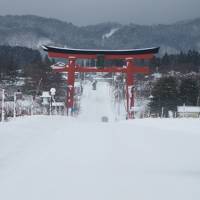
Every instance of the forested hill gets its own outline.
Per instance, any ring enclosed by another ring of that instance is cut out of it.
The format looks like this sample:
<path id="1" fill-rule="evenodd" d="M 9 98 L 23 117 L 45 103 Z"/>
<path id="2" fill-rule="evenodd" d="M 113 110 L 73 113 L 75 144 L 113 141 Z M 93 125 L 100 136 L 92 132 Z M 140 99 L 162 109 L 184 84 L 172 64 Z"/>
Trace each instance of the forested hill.
<path id="1" fill-rule="evenodd" d="M 76 26 L 71 23 L 65 22 L 59 20 L 29 15 L 22 16 L 0 16 L 0 45 L 23 46 L 33 48 L 38 48 L 42 44 L 48 44 L 60 46 L 65 46 L 77 48 L 90 48 L 113 49 L 139 48 L 155 46 L 161 46 L 161 54 L 167 52 L 171 54 L 192 49 L 200 51 L 200 18 L 176 23 L 168 25 L 159 25 L 145 26 L 134 24 L 123 25 L 116 23 L 104 23 L 95 25 L 80 27 Z"/>

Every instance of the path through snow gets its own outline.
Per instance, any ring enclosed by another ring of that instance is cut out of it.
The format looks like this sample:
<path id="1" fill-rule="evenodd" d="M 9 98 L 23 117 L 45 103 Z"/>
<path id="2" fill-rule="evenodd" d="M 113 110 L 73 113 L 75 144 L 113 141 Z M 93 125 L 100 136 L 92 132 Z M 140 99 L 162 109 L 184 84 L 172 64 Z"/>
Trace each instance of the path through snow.
<path id="1" fill-rule="evenodd" d="M 92 84 L 88 83 L 84 85 L 83 96 L 82 95 L 81 105 L 81 109 L 79 117 L 79 120 L 84 121 L 97 122 L 101 122 L 101 118 L 104 116 L 108 117 L 109 121 L 114 121 L 115 119 L 114 111 L 111 99 L 111 89 L 108 83 L 104 82 L 99 82 L 98 81 L 96 90 L 92 90 Z"/>

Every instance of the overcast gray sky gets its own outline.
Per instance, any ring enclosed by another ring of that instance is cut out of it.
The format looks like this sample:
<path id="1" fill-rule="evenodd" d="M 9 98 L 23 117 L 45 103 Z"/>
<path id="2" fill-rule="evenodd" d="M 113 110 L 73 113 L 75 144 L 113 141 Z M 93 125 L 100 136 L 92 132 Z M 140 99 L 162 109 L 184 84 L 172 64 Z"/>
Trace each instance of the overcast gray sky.
<path id="1" fill-rule="evenodd" d="M 200 0 L 0 0 L 0 15 L 15 14 L 31 14 L 60 19 L 66 21 L 71 22 L 77 25 L 84 25 L 93 24 L 110 21 L 115 22 L 126 23 L 126 24 L 131 22 L 139 24 L 147 24 L 168 23 L 172 23 L 181 20 L 189 19 L 197 17 L 200 17 Z"/>

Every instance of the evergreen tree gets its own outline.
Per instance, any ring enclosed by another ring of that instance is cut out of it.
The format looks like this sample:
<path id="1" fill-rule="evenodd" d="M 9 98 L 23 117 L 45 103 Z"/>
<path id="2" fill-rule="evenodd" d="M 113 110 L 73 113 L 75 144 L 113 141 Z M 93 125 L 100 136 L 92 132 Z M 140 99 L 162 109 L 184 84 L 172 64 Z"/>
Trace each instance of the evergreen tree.
<path id="1" fill-rule="evenodd" d="M 197 105 L 197 101 L 199 93 L 199 87 L 197 82 L 198 81 L 193 78 L 186 78 L 181 81 L 180 90 L 180 103 L 183 105 L 184 104 L 188 106 L 195 106 Z"/>
<path id="2" fill-rule="evenodd" d="M 156 113 L 159 114 L 160 117 L 163 109 L 163 113 L 165 117 L 168 117 L 168 111 L 175 111 L 177 110 L 178 100 L 178 87 L 176 79 L 173 77 L 166 77 L 159 79 L 155 85 L 152 90 L 152 95 L 153 97 L 149 105 L 152 113 Z"/>

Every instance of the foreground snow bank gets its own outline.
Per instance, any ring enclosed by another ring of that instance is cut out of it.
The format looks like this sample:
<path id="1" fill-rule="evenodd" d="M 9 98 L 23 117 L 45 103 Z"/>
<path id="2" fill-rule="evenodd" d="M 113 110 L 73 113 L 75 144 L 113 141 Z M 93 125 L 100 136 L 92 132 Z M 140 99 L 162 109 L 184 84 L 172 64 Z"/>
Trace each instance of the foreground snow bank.
<path id="1" fill-rule="evenodd" d="M 200 123 L 199 119 L 147 119 L 107 123 L 82 121 L 78 119 L 52 116 L 33 116 L 35 117 L 22 118 L 6 123 L 0 123 L 0 199 L 5 200 L 53 200 L 57 199 L 62 200 L 67 199 L 78 200 L 82 199 L 86 200 L 112 200 L 131 199 L 143 200 L 150 199 L 155 200 L 159 199 L 173 200 L 200 199 Z"/>

